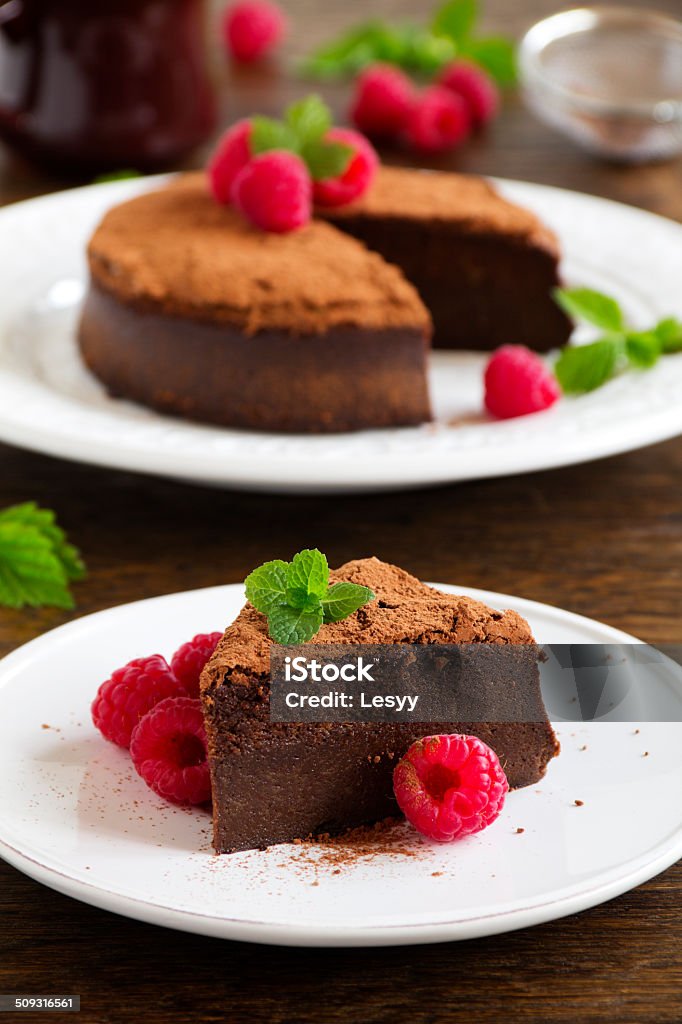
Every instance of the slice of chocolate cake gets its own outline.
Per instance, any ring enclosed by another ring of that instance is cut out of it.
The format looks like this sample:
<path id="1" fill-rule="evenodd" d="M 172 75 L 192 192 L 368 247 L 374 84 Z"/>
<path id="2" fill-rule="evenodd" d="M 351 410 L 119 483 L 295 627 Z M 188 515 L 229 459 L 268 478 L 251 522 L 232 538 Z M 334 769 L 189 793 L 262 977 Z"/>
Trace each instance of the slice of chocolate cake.
<path id="1" fill-rule="evenodd" d="M 497 751 L 512 789 L 538 782 L 558 750 L 557 740 L 542 708 L 539 721 L 471 723 L 456 722 L 432 724 L 354 723 L 343 724 L 271 723 L 269 711 L 271 642 L 265 617 L 248 603 L 227 631 L 203 673 L 201 684 L 212 782 L 215 849 L 222 853 L 260 847 L 324 832 L 335 833 L 398 813 L 392 786 L 393 767 L 415 739 L 431 733 L 473 733 Z M 491 644 L 520 645 L 513 683 L 521 695 L 530 694 L 540 708 L 539 676 L 530 627 L 515 611 L 496 612 L 478 601 L 439 592 L 393 566 L 372 558 L 349 562 L 331 575 L 333 581 L 346 581 L 370 587 L 377 598 L 342 621 L 322 626 L 314 644 Z"/>
<path id="2" fill-rule="evenodd" d="M 415 290 L 398 269 L 331 224 L 318 221 L 290 234 L 280 235 L 255 230 L 232 209 L 216 203 L 208 193 L 204 174 L 189 174 L 161 190 L 142 195 L 110 210 L 92 237 L 88 251 L 91 279 L 79 330 L 79 344 L 86 364 L 114 396 L 127 398 L 165 412 L 225 426 L 277 431 L 326 432 L 418 424 L 431 419 L 426 373 L 431 321 Z"/>
<path id="3" fill-rule="evenodd" d="M 355 204 L 320 213 L 401 268 L 417 289 L 435 321 L 434 347 L 461 349 L 493 349 L 502 344 L 522 344 L 544 352 L 567 342 L 573 325 L 552 299 L 552 289 L 560 283 L 558 273 L 559 249 L 556 237 L 533 213 L 507 201 L 484 179 L 449 173 L 382 167 L 369 191 Z"/>

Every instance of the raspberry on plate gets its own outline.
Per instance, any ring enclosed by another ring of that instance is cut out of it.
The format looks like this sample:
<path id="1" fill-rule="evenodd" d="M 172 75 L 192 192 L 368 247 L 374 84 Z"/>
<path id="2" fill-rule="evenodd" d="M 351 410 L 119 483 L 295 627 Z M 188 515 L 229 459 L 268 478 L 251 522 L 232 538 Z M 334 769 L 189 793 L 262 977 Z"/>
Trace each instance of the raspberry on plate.
<path id="1" fill-rule="evenodd" d="M 433 85 L 424 90 L 411 110 L 406 129 L 406 136 L 409 143 L 414 149 L 426 154 L 435 154 L 449 151 L 461 143 L 469 136 L 471 128 L 471 119 L 466 102 L 459 96 L 449 90 L 437 85 Z"/>
<path id="2" fill-rule="evenodd" d="M 415 742 L 395 768 L 393 778 L 395 797 L 408 821 L 422 834 L 438 842 L 446 842 L 479 832 L 495 821 L 502 809 L 509 788 L 507 778 L 494 751 L 475 736 L 454 734 L 429 736 Z"/>
<path id="3" fill-rule="evenodd" d="M 203 715 L 199 701 L 188 697 L 175 697 L 162 701 L 142 718 L 132 734 L 130 750 L 135 769 L 151 789 L 163 798 L 173 803 L 197 805 L 209 802 L 211 795 L 211 789 Z"/>
<path id="4" fill-rule="evenodd" d="M 489 360 L 484 374 L 485 394 L 485 408 L 498 419 L 512 418 L 541 411 L 550 407 L 560 398 L 561 392 L 558 382 L 539 355 L 520 345 L 505 345 L 495 351 Z"/>
<path id="5" fill-rule="evenodd" d="M 279 233 L 285 233 L 301 227 L 311 221 L 312 185 L 310 175 L 304 161 L 293 153 L 281 150 L 271 150 L 253 158 L 238 174 L 233 184 L 232 195 L 233 202 L 243 215 L 256 226 L 264 230 Z"/>
<path id="6" fill-rule="evenodd" d="M 116 671 L 99 688 L 92 706 L 92 721 L 105 738 L 125 748 L 129 746 L 132 732 L 139 721 L 151 708 L 166 698 L 187 695 L 184 686 L 175 676 L 164 658 L 159 654 L 136 659 Z"/>
<path id="7" fill-rule="evenodd" d="M 332 128 L 325 136 L 325 140 L 345 143 L 353 148 L 354 152 L 344 173 L 336 178 L 313 182 L 313 199 L 318 205 L 326 207 L 335 207 L 347 204 L 365 193 L 370 186 L 375 176 L 379 161 L 376 151 L 364 136 L 350 129 Z"/>
<path id="8" fill-rule="evenodd" d="M 466 60 L 458 60 L 446 66 L 439 76 L 439 85 L 462 97 L 467 104 L 472 121 L 475 126 L 482 126 L 494 117 L 499 107 L 499 92 L 493 80 L 483 69 Z"/>
<path id="9" fill-rule="evenodd" d="M 250 62 L 261 58 L 279 42 L 285 33 L 286 20 L 282 11 L 278 5 L 267 0 L 241 0 L 226 9 L 223 22 L 223 34 L 226 48 L 237 61 Z"/>
<path id="10" fill-rule="evenodd" d="M 358 77 L 351 109 L 351 117 L 357 128 L 371 137 L 394 139 L 406 128 L 410 113 L 414 104 L 415 91 L 410 78 L 397 68 L 383 64 L 373 64 Z"/>
<path id="11" fill-rule="evenodd" d="M 188 695 L 195 698 L 199 698 L 199 685 L 201 672 L 213 653 L 222 636 L 221 632 L 215 632 L 208 634 L 199 634 L 184 644 L 176 651 L 171 660 L 171 669 L 176 678 L 183 684 Z"/>
<path id="12" fill-rule="evenodd" d="M 232 126 L 220 139 L 207 167 L 210 189 L 217 202 L 227 205 L 231 202 L 231 194 L 234 181 L 241 170 L 252 158 L 249 142 L 252 127 L 250 120 L 243 120 Z"/>

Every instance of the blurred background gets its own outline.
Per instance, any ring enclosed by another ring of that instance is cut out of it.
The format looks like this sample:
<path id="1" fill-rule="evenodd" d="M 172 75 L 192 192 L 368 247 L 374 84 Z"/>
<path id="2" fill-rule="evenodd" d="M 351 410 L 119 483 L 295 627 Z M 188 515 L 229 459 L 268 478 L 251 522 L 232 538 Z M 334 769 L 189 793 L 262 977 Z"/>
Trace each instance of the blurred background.
<path id="1" fill-rule="evenodd" d="M 347 0 L 343 3 L 320 3 L 313 0 L 286 0 L 281 5 L 289 22 L 284 42 L 263 60 L 245 65 L 229 59 L 224 45 L 221 24 L 226 4 L 221 0 L 130 0 L 107 0 L 93 7 L 82 0 L 9 0 L 0 6 L 0 107 L 34 103 L 38 82 L 35 74 L 21 80 L 20 96 L 16 91 L 17 76 L 27 76 L 16 55 L 17 33 L 26 32 L 27 21 L 51 23 L 32 59 L 36 67 L 52 61 L 46 116 L 52 121 L 49 130 L 58 135 L 76 115 L 78 84 L 70 73 L 59 36 L 80 33 L 78 52 L 88 54 L 89 74 L 96 75 L 100 87 L 125 91 L 116 39 L 97 33 L 107 18 L 126 19 L 138 36 L 138 56 L 144 61 L 144 34 L 163 33 L 166 49 L 195 47 L 194 57 L 199 61 L 200 43 L 193 35 L 201 18 L 206 32 L 208 72 L 217 92 L 217 116 L 210 132 L 207 109 L 199 110 L 191 125 L 182 127 L 188 138 L 209 138 L 188 154 L 165 162 L 172 167 L 202 166 L 219 131 L 241 116 L 255 112 L 278 114 L 287 103 L 315 89 L 329 101 L 340 121 L 347 120 L 351 83 L 310 81 L 300 74 L 301 59 L 345 30 L 369 18 L 427 23 L 438 4 L 418 4 L 411 0 L 377 0 L 369 6 L 362 0 Z M 679 159 L 629 167 L 595 159 L 567 137 L 539 122 L 525 107 L 519 89 L 507 89 L 500 118 L 450 155 L 425 158 L 394 151 L 383 154 L 387 159 L 485 174 L 496 174 L 574 188 L 619 199 L 682 219 L 682 189 L 678 188 L 681 164 Z M 0 149 L 0 199 L 5 202 L 34 195 L 77 181 L 93 180 L 75 161 L 56 170 L 19 160 L 2 145 Z M 477 35 L 503 35 L 518 41 L 533 23 L 572 6 L 548 0 L 487 0 L 478 7 Z M 680 16 L 680 6 L 676 0 L 641 1 L 621 6 Z M 206 89 L 206 83 L 187 80 L 181 90 Z M 11 117 L 4 117 L 4 137 L 12 137 Z"/>

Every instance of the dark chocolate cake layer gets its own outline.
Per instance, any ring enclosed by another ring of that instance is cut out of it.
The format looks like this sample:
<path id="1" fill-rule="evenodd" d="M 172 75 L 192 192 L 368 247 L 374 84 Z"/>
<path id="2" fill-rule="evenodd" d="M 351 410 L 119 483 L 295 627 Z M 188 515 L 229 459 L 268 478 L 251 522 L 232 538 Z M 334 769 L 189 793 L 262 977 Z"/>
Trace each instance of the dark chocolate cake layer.
<path id="1" fill-rule="evenodd" d="M 271 644 L 265 618 L 248 603 L 227 631 L 202 676 L 202 698 L 206 723 L 213 792 L 214 840 L 216 851 L 223 853 L 263 846 L 325 832 L 334 833 L 399 813 L 392 789 L 392 768 L 414 740 L 430 733 L 466 732 L 477 735 L 497 752 L 513 789 L 537 782 L 544 774 L 548 761 L 558 753 L 558 743 L 544 713 L 540 722 L 489 724 L 459 722 L 431 724 L 329 724 L 271 723 L 269 719 L 269 662 Z M 532 649 L 533 639 L 528 623 L 513 611 L 497 612 L 476 601 L 435 591 L 398 568 L 372 558 L 349 562 L 333 574 L 334 581 L 343 580 L 370 586 L 378 598 L 341 622 L 323 626 L 313 643 L 358 644 L 407 643 L 421 644 L 486 643 L 518 645 L 518 656 L 514 664 L 516 685 L 541 703 L 537 662 Z"/>
<path id="2" fill-rule="evenodd" d="M 401 269 L 417 289 L 434 320 L 434 347 L 489 350 L 508 343 L 523 344 L 543 352 L 564 345 L 570 335 L 573 324 L 552 299 L 552 290 L 559 285 L 559 249 L 556 237 L 533 213 L 507 201 L 484 179 L 448 173 L 382 166 L 372 187 L 359 201 L 347 207 L 319 212 Z"/>
<path id="3" fill-rule="evenodd" d="M 285 432 L 333 432 L 419 424 L 431 418 L 426 375 L 427 344 L 423 331 L 416 328 L 363 328 L 338 325 L 327 330 L 323 338 L 313 333 L 297 337 L 274 329 L 261 330 L 246 340 L 242 331 L 233 326 L 195 321 L 120 302 L 96 286 L 91 286 L 82 311 L 79 343 L 85 363 L 114 396 L 134 400 L 163 412 L 224 426 Z"/>

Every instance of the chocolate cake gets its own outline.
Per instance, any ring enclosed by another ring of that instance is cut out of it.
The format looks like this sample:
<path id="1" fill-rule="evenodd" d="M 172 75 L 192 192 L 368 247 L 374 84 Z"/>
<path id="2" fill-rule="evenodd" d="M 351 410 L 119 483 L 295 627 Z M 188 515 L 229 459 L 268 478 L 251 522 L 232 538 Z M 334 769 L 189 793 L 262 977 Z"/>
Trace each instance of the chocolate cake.
<path id="1" fill-rule="evenodd" d="M 269 713 L 271 643 L 265 618 L 248 603 L 227 631 L 203 673 L 201 683 L 212 782 L 215 850 L 222 853 L 261 847 L 324 832 L 334 834 L 399 813 L 391 785 L 394 765 L 416 738 L 433 733 L 467 732 L 477 735 L 497 752 L 513 789 L 533 784 L 544 775 L 548 761 L 558 753 L 558 743 L 542 706 L 533 637 L 527 622 L 513 611 L 496 612 L 478 601 L 439 592 L 394 566 L 369 558 L 347 563 L 332 575 L 333 582 L 343 580 L 371 587 L 377 598 L 343 621 L 322 626 L 314 644 L 519 644 L 514 677 L 515 687 L 532 694 L 541 709 L 538 722 L 498 723 L 457 722 L 432 724 L 354 723 L 343 724 L 271 723 Z"/>
<path id="2" fill-rule="evenodd" d="M 401 268 L 418 291 L 434 319 L 434 346 L 443 348 L 492 349 L 507 343 L 523 344 L 543 352 L 564 345 L 570 336 L 572 323 L 552 299 L 552 289 L 559 284 L 559 249 L 556 237 L 533 213 L 507 201 L 484 179 L 448 173 L 381 166 L 372 187 L 359 201 L 349 206 L 320 213 Z"/>
<path id="3" fill-rule="evenodd" d="M 430 318 L 415 290 L 398 269 L 331 224 L 318 221 L 288 235 L 267 234 L 249 226 L 233 209 L 218 205 L 208 193 L 203 174 L 189 174 L 160 191 L 144 194 L 110 210 L 92 237 L 88 251 L 91 281 L 79 328 L 79 344 L 86 364 L 114 395 L 130 399 L 161 411 L 219 425 L 276 431 L 323 432 L 417 424 L 431 419 L 426 374 Z"/>

